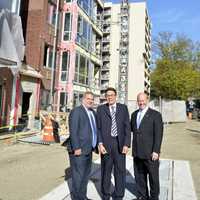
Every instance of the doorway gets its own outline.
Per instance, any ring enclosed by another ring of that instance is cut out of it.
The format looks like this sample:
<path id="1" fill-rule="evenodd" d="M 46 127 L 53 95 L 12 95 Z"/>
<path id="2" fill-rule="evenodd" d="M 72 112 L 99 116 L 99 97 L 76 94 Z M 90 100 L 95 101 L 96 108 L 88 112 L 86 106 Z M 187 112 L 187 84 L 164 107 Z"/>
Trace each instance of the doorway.
<path id="1" fill-rule="evenodd" d="M 30 103 L 30 98 L 32 94 L 31 92 L 23 92 L 22 99 L 22 114 L 21 118 L 19 122 L 23 128 L 27 127 L 28 121 L 28 114 Z"/>

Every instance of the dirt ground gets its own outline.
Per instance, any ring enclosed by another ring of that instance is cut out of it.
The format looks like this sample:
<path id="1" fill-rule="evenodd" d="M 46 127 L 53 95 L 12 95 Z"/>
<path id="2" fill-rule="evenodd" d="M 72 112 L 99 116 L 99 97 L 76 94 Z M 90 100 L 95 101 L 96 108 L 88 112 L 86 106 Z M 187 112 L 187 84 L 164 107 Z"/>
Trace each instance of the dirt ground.
<path id="1" fill-rule="evenodd" d="M 22 143 L 12 144 L 5 144 L 2 140 L 0 143 L 0 200 L 34 200 L 38 199 L 60 184 L 64 181 L 66 171 L 69 172 L 69 164 L 67 155 L 64 147 L 62 147 L 58 144 L 48 145 L 42 145 Z M 166 158 L 184 160 L 189 160 L 198 198 L 200 200 L 200 126 L 200 122 L 194 121 L 189 121 L 185 123 L 170 124 L 165 126 L 164 137 L 161 157 Z"/>

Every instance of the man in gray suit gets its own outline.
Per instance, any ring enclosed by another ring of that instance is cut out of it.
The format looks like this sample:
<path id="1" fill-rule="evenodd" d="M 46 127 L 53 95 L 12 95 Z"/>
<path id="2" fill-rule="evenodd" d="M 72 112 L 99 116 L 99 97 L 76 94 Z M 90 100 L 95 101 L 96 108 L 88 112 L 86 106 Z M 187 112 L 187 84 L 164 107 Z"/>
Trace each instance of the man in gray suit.
<path id="1" fill-rule="evenodd" d="M 133 134 L 132 153 L 134 157 L 134 170 L 138 193 L 137 200 L 159 200 L 159 193 L 160 189 L 159 182 L 159 160 L 161 145 L 163 134 L 163 124 L 161 115 L 159 112 L 148 107 L 148 95 L 142 92 L 138 94 L 137 99 L 139 109 L 134 112 L 131 117 L 131 127 Z M 148 188 L 148 183 L 147 179 L 149 179 L 150 191 Z"/>
<path id="2" fill-rule="evenodd" d="M 69 117 L 69 125 L 70 137 L 72 152 L 69 153 L 71 170 L 72 174 L 72 200 L 86 200 L 88 199 L 86 195 L 87 191 L 87 186 L 91 169 L 92 159 L 92 151 L 96 149 L 97 141 L 96 117 L 93 109 L 92 109 L 94 101 L 94 97 L 93 93 L 88 91 L 84 93 L 83 97 L 82 104 L 71 111 Z"/>

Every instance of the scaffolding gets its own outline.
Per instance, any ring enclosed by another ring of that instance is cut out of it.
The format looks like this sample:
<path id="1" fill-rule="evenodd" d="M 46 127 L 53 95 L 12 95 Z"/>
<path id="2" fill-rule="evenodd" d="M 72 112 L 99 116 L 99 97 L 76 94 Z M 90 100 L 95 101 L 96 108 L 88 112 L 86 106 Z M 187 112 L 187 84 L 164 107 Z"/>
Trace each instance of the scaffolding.
<path id="1" fill-rule="evenodd" d="M 119 76 L 118 89 L 118 93 L 119 101 L 122 103 L 127 103 L 128 84 L 128 62 L 129 36 L 129 5 L 128 0 L 122 0 L 120 11 L 120 36 L 119 55 Z"/>

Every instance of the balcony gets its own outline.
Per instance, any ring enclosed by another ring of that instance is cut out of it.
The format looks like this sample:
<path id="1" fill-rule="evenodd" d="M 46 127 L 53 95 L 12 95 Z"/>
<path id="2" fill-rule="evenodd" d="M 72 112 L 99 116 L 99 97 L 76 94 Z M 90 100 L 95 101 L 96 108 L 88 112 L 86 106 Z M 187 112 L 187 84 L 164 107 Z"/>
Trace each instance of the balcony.
<path id="1" fill-rule="evenodd" d="M 110 37 L 104 37 L 102 40 L 103 43 L 109 43 L 110 41 Z"/>
<path id="2" fill-rule="evenodd" d="M 101 71 L 109 71 L 110 69 L 109 65 L 107 64 L 106 64 L 102 66 Z"/>
<path id="3" fill-rule="evenodd" d="M 111 14 L 111 10 L 104 10 L 103 14 L 105 15 L 103 16 L 110 16 Z"/>
<path id="4" fill-rule="evenodd" d="M 100 90 L 101 89 L 102 90 L 106 90 L 108 88 L 109 84 L 101 84 Z"/>
<path id="5" fill-rule="evenodd" d="M 111 24 L 111 20 L 104 20 L 103 23 L 104 27 L 106 25 L 110 25 Z"/>
<path id="6" fill-rule="evenodd" d="M 102 47 L 102 52 L 109 52 L 110 48 L 110 46 L 106 46 Z"/>
<path id="7" fill-rule="evenodd" d="M 110 61 L 110 57 L 109 56 L 105 56 L 102 58 L 103 62 L 109 62 Z"/>
<path id="8" fill-rule="evenodd" d="M 100 80 L 97 78 L 93 78 L 91 81 L 91 85 L 90 86 L 95 89 L 100 89 Z"/>
<path id="9" fill-rule="evenodd" d="M 105 33 L 109 34 L 110 32 L 110 28 L 103 28 L 103 32 L 105 35 Z"/>
<path id="10" fill-rule="evenodd" d="M 101 75 L 101 80 L 109 80 L 109 74 L 103 74 L 105 75 Z"/>

